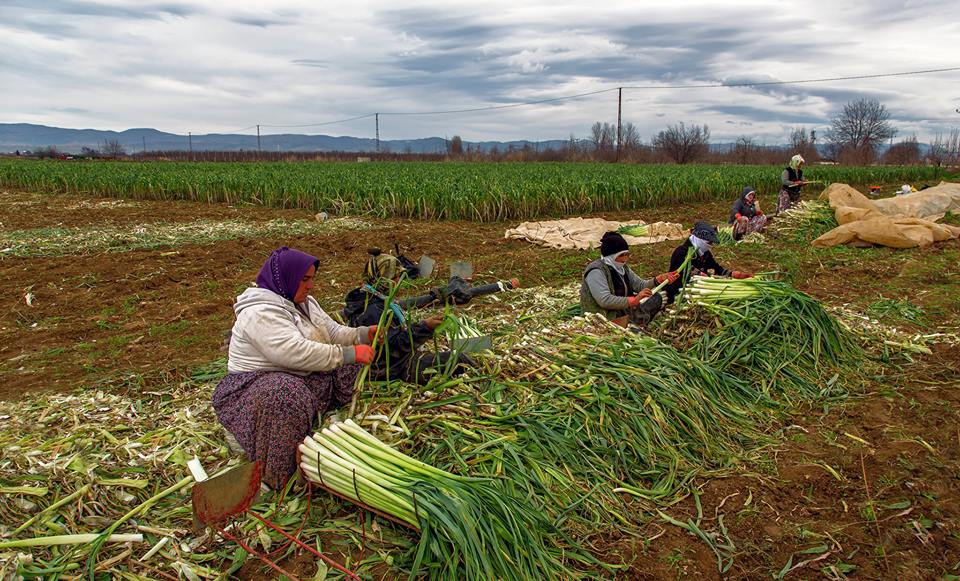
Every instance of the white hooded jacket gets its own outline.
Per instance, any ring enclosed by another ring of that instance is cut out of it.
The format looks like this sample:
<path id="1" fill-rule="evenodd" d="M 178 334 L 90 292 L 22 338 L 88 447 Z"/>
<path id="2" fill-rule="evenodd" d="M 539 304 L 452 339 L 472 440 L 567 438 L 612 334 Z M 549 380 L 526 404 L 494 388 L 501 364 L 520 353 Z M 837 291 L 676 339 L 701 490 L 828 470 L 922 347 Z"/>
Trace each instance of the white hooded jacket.
<path id="1" fill-rule="evenodd" d="M 349 346 L 368 343 L 368 327 L 354 328 L 338 324 L 322 310 L 314 298 L 309 296 L 304 306 L 309 317 L 304 316 L 292 302 L 268 289 L 252 287 L 247 289 L 238 297 L 234 308 L 237 318 L 233 327 L 229 346 L 227 370 L 232 373 L 271 370 L 285 371 L 300 375 L 329 370 L 355 362 L 355 350 Z"/>

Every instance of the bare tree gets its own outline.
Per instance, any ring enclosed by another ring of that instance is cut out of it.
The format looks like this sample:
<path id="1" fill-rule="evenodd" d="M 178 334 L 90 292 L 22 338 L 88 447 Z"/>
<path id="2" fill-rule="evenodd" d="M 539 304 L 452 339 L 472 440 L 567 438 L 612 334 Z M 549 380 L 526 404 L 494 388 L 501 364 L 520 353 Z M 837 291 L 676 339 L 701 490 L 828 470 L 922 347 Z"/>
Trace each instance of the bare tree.
<path id="1" fill-rule="evenodd" d="M 653 138 L 652 143 L 662 154 L 676 163 L 683 164 L 695 161 L 708 153 L 710 136 L 708 126 L 693 125 L 688 128 L 682 122 L 677 125 L 670 126 L 665 130 L 661 131 Z"/>
<path id="2" fill-rule="evenodd" d="M 790 141 L 791 155 L 796 154 L 800 154 L 808 162 L 819 158 L 815 142 L 816 138 L 816 133 L 814 129 L 809 132 L 803 127 L 798 127 L 791 132 Z"/>
<path id="3" fill-rule="evenodd" d="M 33 153 L 36 157 L 41 158 L 58 158 L 61 154 L 57 147 L 50 145 L 52 146 L 41 147 L 34 150 Z"/>
<path id="4" fill-rule="evenodd" d="M 739 136 L 736 141 L 732 152 L 736 163 L 743 165 L 748 164 L 753 162 L 759 152 L 759 147 L 753 138 L 746 136 Z"/>
<path id="5" fill-rule="evenodd" d="M 614 147 L 615 143 L 616 127 L 612 124 L 604 122 L 602 123 L 598 121 L 591 126 L 591 140 L 594 144 L 596 151 L 605 152 L 611 151 Z"/>
<path id="6" fill-rule="evenodd" d="M 120 157 L 126 155 L 126 151 L 119 141 L 115 140 L 110 140 L 105 142 L 101 150 L 104 156 L 109 157 Z"/>
<path id="7" fill-rule="evenodd" d="M 910 137 L 893 145 L 883 154 L 883 163 L 890 165 L 911 165 L 919 163 L 921 160 L 920 146 L 915 135 Z"/>
<path id="8" fill-rule="evenodd" d="M 960 129 L 953 128 L 948 136 L 938 133 L 931 144 L 927 156 L 928 160 L 935 165 L 939 166 L 950 165 L 960 163 Z"/>
<path id="9" fill-rule="evenodd" d="M 624 151 L 629 154 L 631 152 L 639 148 L 641 141 L 638 129 L 636 127 L 632 122 L 628 122 L 622 125 L 621 145 Z"/>
<path id="10" fill-rule="evenodd" d="M 464 152 L 462 139 L 459 135 L 455 135 L 448 141 L 447 148 L 448 154 L 455 156 L 461 156 Z"/>
<path id="11" fill-rule="evenodd" d="M 846 156 L 862 162 L 872 161 L 876 153 L 876 146 L 894 136 L 896 131 L 890 123 L 890 112 L 876 99 L 860 99 L 846 104 L 841 113 L 834 118 L 827 136 L 828 140 L 838 148 L 838 156 Z"/>

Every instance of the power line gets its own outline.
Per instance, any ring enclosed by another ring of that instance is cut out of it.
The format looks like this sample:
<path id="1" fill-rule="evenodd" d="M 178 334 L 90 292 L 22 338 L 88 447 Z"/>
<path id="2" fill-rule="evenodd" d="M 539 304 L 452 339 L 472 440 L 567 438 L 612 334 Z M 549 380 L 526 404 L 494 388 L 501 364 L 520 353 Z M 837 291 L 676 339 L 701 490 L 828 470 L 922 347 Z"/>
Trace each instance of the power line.
<path id="1" fill-rule="evenodd" d="M 779 81 L 766 81 L 731 83 L 713 83 L 670 85 L 625 85 L 569 95 L 507 104 L 443 110 L 421 111 L 402 111 L 371 113 L 336 120 L 314 123 L 283 125 L 259 124 L 263 128 L 303 128 L 327 126 L 375 117 L 384 116 L 426 116 L 481 112 L 501 110 L 576 99 L 620 90 L 663 90 L 753 87 L 802 84 L 895 77 L 960 71 L 960 67 L 946 67 L 948 68 L 929 69 L 876 74 L 843 76 Z M 234 133 L 256 128 L 258 125 L 251 125 Z"/>
<path id="2" fill-rule="evenodd" d="M 891 73 L 833 77 L 783 81 L 749 82 L 739 83 L 720 83 L 704 84 L 670 85 L 624 86 L 623 89 L 638 90 L 669 89 L 711 88 L 732 87 L 747 87 L 781 85 L 813 83 L 837 81 L 869 79 L 948 72 L 960 71 L 960 67 L 953 67 L 949 68 L 932 69 Z"/>
<path id="3" fill-rule="evenodd" d="M 313 123 L 293 125 L 278 125 L 260 124 L 260 127 L 273 128 L 297 128 L 321 126 L 337 124 L 357 120 L 373 117 L 375 113 L 366 114 L 348 118 L 331 121 L 317 123 Z"/>
<path id="4" fill-rule="evenodd" d="M 741 87 L 797 84 L 890 77 L 959 71 L 960 67 L 920 70 L 901 72 L 877 74 L 794 80 L 733 83 L 721 83 L 674 85 L 658 85 L 613 87 L 588 92 L 557 97 L 509 104 L 460 109 L 410 112 L 386 112 L 379 115 L 403 116 L 452 114 L 498 110 L 575 99 L 624 89 L 633 90 L 676 89 Z"/>
<path id="5" fill-rule="evenodd" d="M 245 127 L 241 129 L 233 130 L 231 131 L 221 132 L 221 134 L 231 134 L 240 133 L 249 130 L 254 129 L 258 126 L 256 125 L 250 125 L 252 126 Z"/>

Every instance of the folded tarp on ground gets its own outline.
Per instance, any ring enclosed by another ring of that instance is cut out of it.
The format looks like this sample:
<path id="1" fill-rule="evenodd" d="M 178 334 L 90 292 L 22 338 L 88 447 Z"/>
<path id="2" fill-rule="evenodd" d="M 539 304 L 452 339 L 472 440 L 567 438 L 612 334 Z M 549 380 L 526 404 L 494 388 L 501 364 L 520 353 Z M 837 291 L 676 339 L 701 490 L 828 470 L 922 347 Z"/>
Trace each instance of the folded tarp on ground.
<path id="1" fill-rule="evenodd" d="M 934 222 L 949 212 L 960 212 L 960 184 L 943 182 L 937 186 L 915 193 L 873 201 L 846 184 L 832 184 L 821 194 L 820 199 L 828 200 L 835 213 L 839 226 L 813 241 L 814 246 L 829 247 L 845 244 L 860 246 L 880 245 L 897 248 L 909 248 L 960 237 L 960 228 Z"/>
<path id="2" fill-rule="evenodd" d="M 623 226 L 645 224 L 640 220 L 623 222 L 611 221 L 600 218 L 584 218 L 579 217 L 570 219 L 521 223 L 518 227 L 505 231 L 505 238 L 523 240 L 542 246 L 559 249 L 588 249 L 597 248 L 603 234 L 608 231 L 616 231 Z M 646 224 L 648 236 L 639 237 L 623 235 L 629 245 L 651 244 L 667 240 L 677 240 L 685 238 L 688 234 L 681 224 L 662 222 Z"/>

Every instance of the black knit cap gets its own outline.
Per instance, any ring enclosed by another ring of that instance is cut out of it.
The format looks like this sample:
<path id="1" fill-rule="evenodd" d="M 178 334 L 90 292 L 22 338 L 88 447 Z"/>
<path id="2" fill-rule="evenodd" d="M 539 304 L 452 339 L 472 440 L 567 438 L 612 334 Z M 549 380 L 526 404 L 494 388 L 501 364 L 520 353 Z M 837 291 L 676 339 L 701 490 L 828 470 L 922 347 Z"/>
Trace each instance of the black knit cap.
<path id="1" fill-rule="evenodd" d="M 623 251 L 628 251 L 629 247 L 622 235 L 614 231 L 608 231 L 601 237 L 600 246 L 601 256 L 608 256 L 616 254 Z"/>
<path id="2" fill-rule="evenodd" d="M 712 244 L 715 244 L 719 242 L 717 234 L 717 227 L 706 221 L 702 220 L 697 222 L 696 222 L 692 230 L 692 234 L 703 240 Z"/>

